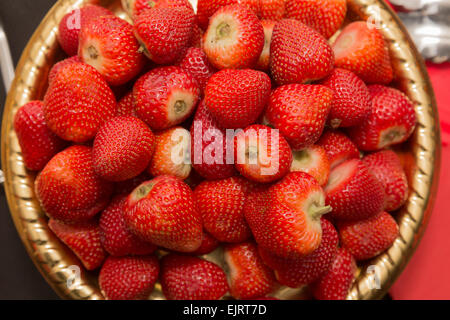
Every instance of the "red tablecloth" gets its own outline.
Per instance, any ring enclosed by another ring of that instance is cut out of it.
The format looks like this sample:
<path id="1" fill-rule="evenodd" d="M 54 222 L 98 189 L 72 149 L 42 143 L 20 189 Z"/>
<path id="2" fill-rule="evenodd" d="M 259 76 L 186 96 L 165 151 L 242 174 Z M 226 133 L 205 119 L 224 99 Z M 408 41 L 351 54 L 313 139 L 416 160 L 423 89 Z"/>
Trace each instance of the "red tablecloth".
<path id="1" fill-rule="evenodd" d="M 437 99 L 441 123 L 443 145 L 440 181 L 436 203 L 428 227 L 416 252 L 406 268 L 392 288 L 391 294 L 394 299 L 450 299 L 450 234 L 449 230 L 450 222 L 450 215 L 447 211 L 449 207 L 450 185 L 450 94 L 449 86 L 450 76 L 450 63 L 439 65 L 428 64 L 428 69 Z"/>

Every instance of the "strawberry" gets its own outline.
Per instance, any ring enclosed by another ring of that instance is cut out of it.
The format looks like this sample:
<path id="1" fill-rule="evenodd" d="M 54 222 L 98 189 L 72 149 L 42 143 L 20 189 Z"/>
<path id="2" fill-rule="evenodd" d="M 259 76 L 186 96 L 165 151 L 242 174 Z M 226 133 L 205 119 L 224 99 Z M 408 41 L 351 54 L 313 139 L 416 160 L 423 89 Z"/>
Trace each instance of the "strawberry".
<path id="1" fill-rule="evenodd" d="M 358 220 L 367 218 L 378 214 L 384 207 L 385 196 L 383 187 L 373 174 L 370 173 L 366 165 L 361 160 L 353 159 L 344 162 L 332 170 L 330 174 L 328 183 L 324 190 L 326 193 L 326 203 L 334 209 L 331 214 L 335 219 L 352 220 Z"/>
<path id="2" fill-rule="evenodd" d="M 202 92 L 203 92 L 209 79 L 216 71 L 214 67 L 210 64 L 206 55 L 204 51 L 200 48 L 196 48 L 191 47 L 187 51 L 185 55 L 178 64 L 182 68 L 188 72 L 197 82 Z"/>
<path id="3" fill-rule="evenodd" d="M 52 68 L 50 69 L 48 77 L 48 83 L 50 84 L 56 76 L 60 69 L 66 65 L 69 64 L 75 63 L 82 62 L 82 61 L 78 55 L 77 55 L 70 57 L 58 62 L 59 63 L 54 64 Z"/>
<path id="4" fill-rule="evenodd" d="M 195 255 L 204 255 L 210 253 L 219 247 L 219 241 L 216 239 L 210 234 L 206 232 L 203 232 L 202 241 L 202 242 L 199 248 L 195 251 L 190 254 Z"/>
<path id="5" fill-rule="evenodd" d="M 274 269 L 277 280 L 282 284 L 293 288 L 297 288 L 313 282 L 326 273 L 329 269 L 338 249 L 338 245 L 339 239 L 337 231 L 329 221 L 322 217 L 321 219 L 322 235 L 322 239 L 318 248 L 310 254 L 298 259 L 289 259 L 281 258 L 261 248 L 259 250 L 262 259 L 268 266 Z"/>
<path id="6" fill-rule="evenodd" d="M 324 86 L 314 85 L 291 84 L 279 87 L 272 92 L 265 116 L 269 123 L 279 130 L 289 143 L 293 150 L 300 150 L 313 144 L 319 139 L 325 126 L 326 120 L 329 112 L 333 97 L 332 91 Z"/>
<path id="7" fill-rule="evenodd" d="M 399 233 L 399 228 L 393 217 L 386 212 L 382 212 L 368 219 L 357 221 L 342 221 L 337 224 L 341 241 L 341 245 L 349 251 L 353 255 L 356 260 L 366 260 L 374 257 L 386 250 L 393 244 Z"/>
<path id="8" fill-rule="evenodd" d="M 224 296 L 228 289 L 228 287 L 225 273 L 219 266 L 211 262 L 196 257 L 173 254 L 170 254 L 162 258 L 161 267 L 161 272 L 160 279 L 163 293 L 168 300 L 217 300 Z"/>
<path id="9" fill-rule="evenodd" d="M 262 20 L 272 20 L 277 21 L 282 19 L 285 15 L 286 8 L 285 4 L 286 0 L 259 0 L 260 4 L 260 15 L 259 15 Z"/>
<path id="10" fill-rule="evenodd" d="M 153 289 L 158 277 L 159 271 L 159 266 L 158 259 L 154 256 L 137 256 L 135 257 L 109 257 L 105 262 L 100 272 L 98 281 L 101 291 L 108 300 L 143 300 L 147 299 Z"/>
<path id="11" fill-rule="evenodd" d="M 289 19 L 285 19 L 278 22 L 273 29 L 270 51 L 271 55 L 270 62 L 271 73 L 275 82 L 279 85 L 283 85 L 293 83 L 302 83 L 323 78 L 329 74 L 332 70 L 334 62 L 334 58 L 332 49 L 325 39 L 316 31 L 296 20 Z"/>
<path id="12" fill-rule="evenodd" d="M 101 242 L 106 251 L 113 256 L 138 255 L 145 255 L 153 253 L 158 248 L 154 245 L 143 241 L 129 231 L 125 223 L 123 215 L 124 207 L 126 203 L 127 197 L 126 195 L 117 195 L 112 201 L 106 209 L 102 213 L 100 217 L 99 223 L 101 239 Z"/>
<path id="13" fill-rule="evenodd" d="M 101 16 L 109 15 L 113 15 L 113 13 L 105 8 L 95 5 L 87 5 L 79 9 L 76 9 L 65 15 L 62 19 L 59 25 L 57 36 L 57 38 L 62 48 L 69 56 L 73 56 L 77 54 L 78 50 L 79 42 L 79 34 L 82 27 L 90 22 L 91 20 Z"/>
<path id="14" fill-rule="evenodd" d="M 403 93 L 396 89 L 379 85 L 373 85 L 368 87 L 372 100 L 370 114 L 360 125 L 348 129 L 349 136 L 361 151 L 372 151 L 386 148 L 392 145 L 401 143 L 407 140 L 415 129 L 416 121 L 414 106 L 410 99 Z"/>
<path id="15" fill-rule="evenodd" d="M 205 30 L 208 26 L 210 18 L 217 10 L 224 6 L 234 4 L 238 1 L 234 0 L 198 0 L 197 5 L 197 15 L 199 26 Z"/>
<path id="16" fill-rule="evenodd" d="M 234 135 L 228 136 L 223 128 L 221 128 L 217 122 L 212 116 L 203 100 L 197 109 L 191 129 L 191 160 L 193 168 L 204 178 L 211 180 L 228 178 L 236 175 L 236 171 L 234 167 L 234 158 L 233 147 Z M 222 152 L 216 152 L 217 145 L 224 150 Z"/>
<path id="17" fill-rule="evenodd" d="M 245 219 L 243 210 L 247 194 L 254 188 L 251 183 L 240 177 L 232 177 L 227 179 L 212 181 L 203 181 L 194 189 L 194 195 L 197 207 L 202 219 L 204 228 L 215 238 L 222 242 L 241 242 L 251 238 L 251 231 Z"/>
<path id="18" fill-rule="evenodd" d="M 330 171 L 330 162 L 328 158 L 327 154 L 324 148 L 317 145 L 313 145 L 302 150 L 293 152 L 293 160 L 290 169 L 291 172 L 299 171 L 307 173 L 316 179 L 319 185 L 323 186 L 327 183 Z"/>
<path id="19" fill-rule="evenodd" d="M 131 90 L 122 97 L 118 103 L 117 108 L 117 116 L 135 116 L 135 104 L 134 100 L 133 91 Z"/>
<path id="20" fill-rule="evenodd" d="M 386 197 L 386 203 L 384 209 L 388 211 L 394 211 L 400 208 L 405 202 L 408 196 L 408 183 L 406 175 L 399 158 L 392 150 L 384 150 L 366 156 L 363 160 L 368 167 L 370 171 L 383 185 Z"/>
<path id="21" fill-rule="evenodd" d="M 221 8 L 211 17 L 209 25 L 204 35 L 203 42 L 203 48 L 212 65 L 219 69 L 231 68 L 238 69 L 251 68 L 255 66 L 263 49 L 264 43 L 264 31 L 262 26 L 256 15 L 247 7 L 239 5 L 230 5 Z"/>
<path id="22" fill-rule="evenodd" d="M 175 176 L 183 180 L 187 178 L 191 171 L 190 155 L 191 137 L 189 131 L 180 127 L 175 127 L 156 134 L 156 145 L 154 153 L 148 169 L 149 173 L 154 176 L 165 175 L 170 175 Z"/>
<path id="23" fill-rule="evenodd" d="M 101 244 L 99 228 L 97 222 L 92 221 L 75 224 L 67 224 L 51 218 L 48 223 L 49 228 L 54 232 L 56 236 L 72 250 L 82 263 L 87 270 L 94 270 L 100 267 L 107 255 Z"/>
<path id="24" fill-rule="evenodd" d="M 381 32 L 376 28 L 371 28 L 366 21 L 357 21 L 346 26 L 339 35 L 333 45 L 335 57 L 335 63 L 336 67 L 343 68 L 352 71 L 366 83 L 374 83 L 387 84 L 391 82 L 393 78 L 393 72 L 389 54 L 389 50 Z"/>
<path id="25" fill-rule="evenodd" d="M 155 8 L 142 12 L 136 19 L 134 25 L 135 36 L 142 45 L 142 49 L 146 56 L 156 63 L 161 64 L 166 64 L 173 63 L 181 55 L 188 45 L 192 36 L 192 32 L 195 21 L 195 16 L 192 10 L 180 8 Z"/>
<path id="26" fill-rule="evenodd" d="M 200 92 L 198 85 L 191 75 L 179 67 L 169 66 L 154 69 L 142 76 L 135 84 L 133 89 L 135 102 L 135 108 L 136 114 L 154 130 L 161 130 L 166 129 L 181 123 L 187 119 L 193 111 L 199 100 Z"/>
<path id="27" fill-rule="evenodd" d="M 331 210 L 330 206 L 325 206 L 325 194 L 315 179 L 306 173 L 298 172 L 288 173 L 284 179 L 265 190 L 253 192 L 248 197 L 244 209 L 245 217 L 252 231 L 257 244 L 264 249 L 284 258 L 298 258 L 311 253 L 320 246 L 322 231 L 320 223 L 320 217 Z"/>
<path id="28" fill-rule="evenodd" d="M 293 157 L 292 152 L 288 143 L 280 134 L 277 130 L 264 125 L 252 125 L 238 132 L 235 137 L 235 166 L 240 173 L 245 177 L 250 180 L 263 183 L 273 182 L 282 178 L 289 172 Z"/>
<path id="29" fill-rule="evenodd" d="M 98 70 L 109 84 L 117 86 L 124 84 L 138 75 L 144 66 L 145 58 L 143 54 L 139 52 L 140 45 L 134 36 L 133 27 L 122 18 L 111 16 L 103 16 L 92 20 L 87 24 L 82 27 L 79 37 L 79 49 L 78 54 L 84 62 L 91 65 Z"/>
<path id="30" fill-rule="evenodd" d="M 249 299 L 262 297 L 272 292 L 276 287 L 276 281 L 273 271 L 264 264 L 258 253 L 256 245 L 250 241 L 238 244 L 230 244 L 225 246 L 224 257 L 229 270 L 229 280 L 230 292 L 233 297 L 237 299 Z"/>
<path id="31" fill-rule="evenodd" d="M 363 81 L 352 72 L 344 69 L 336 68 L 328 77 L 320 83 L 330 88 L 333 92 L 333 101 L 331 107 L 328 121 L 333 128 L 342 127 L 348 127 L 357 125 L 363 122 L 370 112 L 371 101 L 369 91 Z"/>
<path id="32" fill-rule="evenodd" d="M 50 129 L 63 139 L 80 143 L 91 140 L 96 134 L 101 125 L 116 114 L 117 105 L 113 93 L 106 82 L 98 72 L 92 67 L 83 63 L 71 63 L 61 67 L 50 84 L 44 98 L 44 107 L 43 109 L 46 122 Z"/>
<path id="33" fill-rule="evenodd" d="M 26 167 L 31 170 L 38 171 L 44 168 L 44 167 L 52 157 L 66 146 L 66 142 L 61 139 L 52 132 L 46 125 L 43 110 L 43 103 L 40 101 L 30 101 L 18 109 L 18 110 L 14 118 L 14 128 L 17 135 L 22 154 L 23 160 Z"/>
<path id="34" fill-rule="evenodd" d="M 138 16 L 143 12 L 149 9 L 154 8 L 162 7 L 169 8 L 184 8 L 193 11 L 192 6 L 188 0 L 122 0 L 122 6 L 131 18 L 134 19 Z"/>
<path id="35" fill-rule="evenodd" d="M 255 122 L 262 112 L 268 101 L 270 95 L 271 85 L 270 78 L 264 72 L 247 69 L 242 70 L 230 69 L 226 69 L 218 72 L 211 77 L 206 86 L 205 91 L 205 102 L 210 112 L 222 127 L 227 128 L 241 128 L 249 125 Z"/>
<path id="36" fill-rule="evenodd" d="M 96 175 L 93 167 L 92 154 L 92 148 L 85 146 L 72 146 L 55 155 L 47 164 L 37 177 L 35 183 L 35 189 L 36 195 L 42 207 L 48 215 L 52 218 L 69 222 L 81 221 L 90 219 L 107 206 L 112 190 L 112 184 L 101 179 Z"/>
<path id="37" fill-rule="evenodd" d="M 124 212 L 124 218 L 126 223 L 131 231 L 142 239 L 157 245 L 171 250 L 183 252 L 191 252 L 197 250 L 201 244 L 202 238 L 202 228 L 201 219 L 194 202 L 194 197 L 192 191 L 183 181 L 171 176 L 160 176 L 147 182 L 145 182 L 135 189 L 128 197 Z"/>
<path id="38" fill-rule="evenodd" d="M 359 159 L 360 155 L 359 151 L 354 143 L 343 133 L 339 131 L 335 130 L 328 130 L 323 133 L 317 144 L 325 149 L 328 158 L 330 162 L 330 168 L 332 169 L 347 160 L 354 159 Z"/>
<path id="39" fill-rule="evenodd" d="M 312 286 L 313 295 L 316 299 L 323 300 L 343 300 L 345 299 L 354 280 L 356 271 L 356 264 L 354 259 L 350 253 L 345 249 L 339 248 L 329 271 Z"/>
<path id="40" fill-rule="evenodd" d="M 131 116 L 116 117 L 106 122 L 99 130 L 95 138 L 93 146 L 93 157 L 94 169 L 99 176 L 106 180 L 113 181 L 124 181 L 136 177 L 146 169 L 154 152 L 155 138 L 152 132 L 143 121 Z"/>
<path id="41" fill-rule="evenodd" d="M 343 22 L 347 11 L 347 4 L 346 0 L 286 0 L 286 17 L 298 20 L 319 32 L 327 39 L 329 38 L 339 29 Z"/>
<path id="42" fill-rule="evenodd" d="M 264 71 L 268 71 L 270 66 L 270 47 L 273 31 L 273 29 L 276 23 L 276 21 L 272 20 L 261 20 L 261 24 L 263 25 L 265 39 L 264 42 L 264 46 L 258 61 L 255 68 Z"/>

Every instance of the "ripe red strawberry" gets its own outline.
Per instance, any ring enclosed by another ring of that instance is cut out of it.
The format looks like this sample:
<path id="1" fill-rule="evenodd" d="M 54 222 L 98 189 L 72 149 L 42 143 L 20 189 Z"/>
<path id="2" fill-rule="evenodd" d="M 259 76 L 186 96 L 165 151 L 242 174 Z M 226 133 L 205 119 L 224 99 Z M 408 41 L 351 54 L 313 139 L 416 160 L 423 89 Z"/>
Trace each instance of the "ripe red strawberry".
<path id="1" fill-rule="evenodd" d="M 160 279 L 163 293 L 168 300 L 218 300 L 228 291 L 228 287 L 225 273 L 219 266 L 211 262 L 196 257 L 173 254 L 170 254 L 162 258 L 161 267 L 161 274 Z"/>
<path id="2" fill-rule="evenodd" d="M 203 48 L 212 65 L 219 69 L 232 68 L 236 69 L 251 68 L 255 66 L 263 49 L 264 43 L 264 31 L 262 26 L 256 15 L 247 7 L 239 5 L 230 5 L 221 8 L 211 17 L 209 25 L 204 35 L 203 42 Z"/>
<path id="3" fill-rule="evenodd" d="M 108 300 L 142 300 L 147 299 L 153 289 L 158 278 L 159 270 L 159 266 L 158 259 L 154 256 L 137 256 L 135 257 L 109 257 L 105 262 L 99 274 L 99 285 L 102 292 Z"/>
<path id="4" fill-rule="evenodd" d="M 279 130 L 289 143 L 293 150 L 300 150 L 313 144 L 319 139 L 325 126 L 326 120 L 329 112 L 333 97 L 332 91 L 325 86 L 317 85 L 292 84 L 279 87 L 272 92 L 265 116 L 269 123 Z"/>
<path id="5" fill-rule="evenodd" d="M 258 61 L 256 65 L 256 69 L 262 70 L 264 71 L 268 71 L 270 66 L 270 47 L 273 31 L 273 29 L 276 23 L 276 21 L 272 20 L 262 20 L 261 23 L 263 26 L 265 39 L 264 42 L 264 46 Z"/>
<path id="6" fill-rule="evenodd" d="M 367 219 L 354 222 L 352 221 L 346 221 L 338 222 L 337 226 L 338 228 L 342 247 L 347 249 L 352 254 L 356 260 L 366 260 L 376 256 L 390 247 L 398 236 L 399 230 L 398 226 L 393 217 L 386 212 L 382 212 Z"/>
<path id="7" fill-rule="evenodd" d="M 191 160 L 193 168 L 204 178 L 209 180 L 222 179 L 236 175 L 236 171 L 234 165 L 234 158 L 233 147 L 234 135 L 227 136 L 225 130 L 219 126 L 217 122 L 212 116 L 203 100 L 197 109 L 191 129 Z M 216 143 L 223 149 L 222 153 L 215 151 Z M 221 140 L 222 145 L 219 144 Z"/>
<path id="8" fill-rule="evenodd" d="M 133 90 L 134 94 L 136 114 L 154 130 L 161 130 L 166 129 L 181 123 L 189 117 L 192 113 L 199 100 L 200 94 L 200 90 L 197 83 L 189 73 L 179 67 L 169 66 L 154 69 L 142 76 L 135 84 Z"/>
<path id="9" fill-rule="evenodd" d="M 131 90 L 123 96 L 121 100 L 118 102 L 117 111 L 117 116 L 135 116 L 135 105 L 133 91 Z"/>
<path id="10" fill-rule="evenodd" d="M 335 63 L 336 67 L 343 68 L 352 71 L 366 83 L 376 83 L 387 84 L 391 82 L 393 78 L 393 72 L 390 60 L 389 50 L 383 36 L 377 28 L 370 28 L 366 21 L 357 21 L 346 26 L 339 35 L 333 45 L 335 57 Z"/>
<path id="11" fill-rule="evenodd" d="M 134 26 L 135 35 L 138 40 L 143 46 L 143 52 L 154 62 L 160 64 L 167 64 L 175 62 L 187 47 L 191 39 L 195 18 L 193 11 L 182 8 L 166 8 L 154 8 L 143 12 L 136 18 Z"/>
<path id="12" fill-rule="evenodd" d="M 117 106 L 114 95 L 106 82 L 98 72 L 92 67 L 83 63 L 71 63 L 61 67 L 51 83 L 45 95 L 43 109 L 46 122 L 50 129 L 63 139 L 80 143 L 91 140 L 96 134 L 101 125 L 116 114 Z"/>
<path id="13" fill-rule="evenodd" d="M 101 179 L 96 175 L 93 167 L 92 154 L 92 148 L 85 146 L 72 146 L 55 155 L 47 164 L 37 177 L 35 183 L 35 187 L 36 195 L 44 211 L 52 218 L 69 222 L 88 220 L 105 208 L 109 201 L 112 190 L 112 184 Z"/>
<path id="14" fill-rule="evenodd" d="M 38 171 L 44 168 L 44 167 L 52 157 L 66 146 L 66 142 L 61 139 L 52 132 L 46 125 L 43 110 L 43 103 L 40 101 L 31 101 L 20 107 L 14 118 L 14 128 L 17 135 L 22 154 L 23 160 L 26 167 L 31 170 Z"/>
<path id="15" fill-rule="evenodd" d="M 238 132 L 235 137 L 235 166 L 240 173 L 245 177 L 250 180 L 263 183 L 273 182 L 282 178 L 289 172 L 293 158 L 291 149 L 288 143 L 277 130 L 264 125 L 252 125 Z"/>
<path id="16" fill-rule="evenodd" d="M 62 48 L 69 56 L 73 56 L 77 54 L 78 50 L 79 40 L 79 35 L 81 28 L 92 20 L 98 17 L 108 15 L 113 15 L 113 13 L 105 8 L 95 5 L 87 5 L 80 9 L 76 9 L 65 15 L 61 21 L 59 27 L 57 37 L 60 44 Z"/>
<path id="17" fill-rule="evenodd" d="M 368 87 L 372 99 L 370 115 L 359 125 L 348 129 L 349 136 L 361 151 L 372 151 L 382 149 L 406 141 L 415 129 L 416 121 L 414 106 L 410 99 L 403 93 L 396 89 L 379 85 L 373 85 Z"/>
<path id="18" fill-rule="evenodd" d="M 94 270 L 101 266 L 107 255 L 101 244 L 99 228 L 97 223 L 92 221 L 75 224 L 67 224 L 51 218 L 48 223 L 49 228 L 54 232 L 56 236 L 72 250 L 82 263 L 87 270 Z"/>
<path id="19" fill-rule="evenodd" d="M 124 213 L 125 221 L 132 232 L 144 240 L 165 248 L 176 251 L 185 252 L 191 252 L 197 250 L 201 244 L 202 240 L 202 228 L 201 219 L 196 207 L 192 190 L 183 181 L 171 176 L 160 176 L 142 184 L 133 191 L 128 198 Z"/>
<path id="20" fill-rule="evenodd" d="M 208 26 L 210 18 L 219 8 L 232 4 L 234 4 L 238 1 L 234 0 L 198 0 L 197 7 L 197 15 L 199 26 L 205 30 Z"/>
<path id="21" fill-rule="evenodd" d="M 221 243 L 210 234 L 206 232 L 203 232 L 202 241 L 202 242 L 199 248 L 195 251 L 190 254 L 195 255 L 204 255 L 209 253 L 215 250 L 219 245 Z"/>
<path id="22" fill-rule="evenodd" d="M 183 8 L 188 9 L 193 11 L 192 6 L 188 0 L 122 0 L 122 6 L 131 18 L 134 19 L 143 12 L 149 9 L 154 8 L 162 7 L 171 8 Z"/>
<path id="23" fill-rule="evenodd" d="M 254 187 L 252 184 L 241 177 L 232 177 L 227 179 L 212 181 L 203 181 L 194 189 L 194 195 L 197 207 L 202 219 L 205 230 L 209 232 L 213 237 L 222 242 L 241 242 L 251 238 L 251 231 L 245 219 L 243 210 L 247 195 Z"/>
<path id="24" fill-rule="evenodd" d="M 325 206 L 325 195 L 322 189 L 314 178 L 304 172 L 294 172 L 288 174 L 284 179 L 265 190 L 251 193 L 248 197 L 244 209 L 245 217 L 252 231 L 257 244 L 264 249 L 284 258 L 298 258 L 311 253 L 320 246 L 322 231 L 320 221 L 321 216 L 331 210 L 330 206 Z"/>
<path id="25" fill-rule="evenodd" d="M 275 270 L 275 274 L 278 281 L 282 284 L 293 288 L 297 288 L 315 281 L 329 270 L 338 249 L 339 236 L 336 230 L 330 222 L 324 218 L 321 218 L 322 235 L 322 239 L 318 248 L 310 254 L 298 259 L 289 259 L 281 258 L 263 249 L 259 248 L 259 252 L 263 261 L 270 267 Z"/>
<path id="26" fill-rule="evenodd" d="M 100 217 L 99 224 L 102 245 L 108 253 L 114 256 L 139 255 L 145 255 L 153 253 L 157 248 L 156 246 L 148 242 L 143 241 L 129 231 L 125 223 L 123 215 L 125 206 L 127 199 L 127 195 L 117 195 L 112 201 L 106 209 L 102 213 Z"/>
<path id="27" fill-rule="evenodd" d="M 370 112 L 371 101 L 369 91 L 363 81 L 352 72 L 344 69 L 336 68 L 328 77 L 320 83 L 330 88 L 333 92 L 333 99 L 328 120 L 332 128 L 343 127 L 348 127 L 357 125 L 363 122 Z"/>
<path id="28" fill-rule="evenodd" d="M 259 15 L 261 19 L 265 19 L 277 21 L 282 19 L 285 15 L 286 11 L 286 7 L 285 4 L 286 0 L 259 0 L 260 4 L 260 15 Z"/>
<path id="29" fill-rule="evenodd" d="M 206 86 L 205 93 L 205 102 L 209 110 L 220 125 L 225 128 L 241 128 L 249 125 L 255 122 L 262 112 L 268 101 L 270 95 L 271 85 L 270 78 L 264 72 L 247 69 L 241 70 L 231 69 L 227 69 L 218 72 L 211 77 Z"/>
<path id="30" fill-rule="evenodd" d="M 109 84 L 116 86 L 124 84 L 138 75 L 144 66 L 145 60 L 144 55 L 139 50 L 140 46 L 134 35 L 132 26 L 126 21 L 118 17 L 110 15 L 111 16 L 103 16 L 92 20 L 87 24 L 82 27 L 79 37 L 79 49 L 78 54 L 84 62 L 91 65 L 98 70 Z"/>
<path id="31" fill-rule="evenodd" d="M 325 39 L 316 31 L 296 20 L 289 19 L 285 19 L 278 22 L 273 29 L 270 51 L 271 55 L 270 66 L 271 71 L 274 81 L 279 85 L 283 85 L 293 83 L 302 83 L 323 78 L 329 74 L 332 70 L 334 62 L 334 58 L 332 49 Z"/>
<path id="32" fill-rule="evenodd" d="M 106 180 L 113 181 L 124 181 L 136 177 L 146 169 L 150 161 L 154 151 L 155 143 L 155 138 L 152 132 L 143 121 L 131 116 L 124 117 L 115 117 L 104 124 L 99 130 L 95 138 L 93 146 L 93 157 L 94 169 L 99 176 Z"/>
<path id="33" fill-rule="evenodd" d="M 214 67 L 210 64 L 206 55 L 204 51 L 200 48 L 196 48 L 191 47 L 187 51 L 185 55 L 177 65 L 182 68 L 188 72 L 197 82 L 202 92 L 203 92 L 209 79 L 216 71 Z"/>
<path id="34" fill-rule="evenodd" d="M 324 148 L 317 145 L 313 145 L 302 150 L 293 152 L 293 160 L 290 168 L 290 172 L 299 171 L 307 173 L 316 179 L 319 185 L 323 186 L 327 183 L 330 172 L 330 163 L 326 152 Z"/>
<path id="35" fill-rule="evenodd" d="M 165 175 L 171 175 L 179 178 L 183 180 L 187 178 L 191 172 L 190 153 L 191 139 L 189 131 L 180 127 L 175 127 L 156 134 L 156 145 L 154 153 L 148 169 L 149 173 L 154 176 Z"/>
<path id="36" fill-rule="evenodd" d="M 345 299 L 354 280 L 356 269 L 356 264 L 354 259 L 350 253 L 345 249 L 339 248 L 329 271 L 312 286 L 314 298 L 321 300 L 343 300 Z"/>
<path id="37" fill-rule="evenodd" d="M 384 209 L 387 211 L 394 211 L 400 208 L 405 202 L 408 196 L 408 183 L 406 175 L 399 158 L 392 150 L 384 150 L 366 156 L 363 160 L 368 167 L 370 171 L 383 185 L 386 197 L 386 201 Z"/>
<path id="38" fill-rule="evenodd" d="M 330 162 L 330 168 L 332 169 L 347 160 L 354 159 L 359 159 L 360 155 L 359 151 L 354 143 L 343 133 L 339 131 L 335 130 L 328 130 L 323 133 L 317 144 L 325 149 L 328 158 Z"/>
<path id="39" fill-rule="evenodd" d="M 339 29 L 343 22 L 347 11 L 347 4 L 346 0 L 286 0 L 286 17 L 298 20 L 319 32 L 327 39 L 329 38 Z"/>
<path id="40" fill-rule="evenodd" d="M 246 242 L 238 244 L 230 244 L 225 246 L 224 258 L 229 270 L 229 280 L 230 292 L 233 297 L 237 299 L 249 299 L 262 297 L 272 292 L 276 287 L 276 281 L 273 271 L 264 264 L 258 253 L 258 250 L 255 244 L 251 242 Z"/>
<path id="41" fill-rule="evenodd" d="M 344 162 L 332 170 L 330 174 L 328 183 L 324 190 L 326 193 L 326 203 L 334 209 L 331 214 L 335 219 L 352 220 L 359 220 L 374 216 L 383 210 L 385 199 L 384 189 L 380 182 L 376 179 L 374 175 L 370 173 L 366 165 L 361 160 L 353 159 Z"/>
<path id="42" fill-rule="evenodd" d="M 77 55 L 70 57 L 58 62 L 59 63 L 54 64 L 52 68 L 50 69 L 48 77 L 48 83 L 50 84 L 56 76 L 60 69 L 66 65 L 68 64 L 82 62 L 79 56 Z"/>

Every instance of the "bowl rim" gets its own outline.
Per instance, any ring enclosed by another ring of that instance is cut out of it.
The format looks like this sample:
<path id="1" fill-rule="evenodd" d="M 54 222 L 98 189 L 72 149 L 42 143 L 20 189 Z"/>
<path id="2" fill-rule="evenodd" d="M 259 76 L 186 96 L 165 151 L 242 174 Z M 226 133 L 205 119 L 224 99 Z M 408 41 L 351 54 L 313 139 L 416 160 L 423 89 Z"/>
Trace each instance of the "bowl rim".
<path id="1" fill-rule="evenodd" d="M 441 150 L 438 113 L 434 94 L 423 59 L 419 54 L 403 24 L 389 5 L 383 0 L 348 0 L 348 5 L 359 18 L 366 20 L 374 9 L 378 8 L 382 23 L 382 32 L 388 40 L 391 51 L 402 63 L 415 62 L 407 66 L 408 70 L 401 70 L 402 76 L 399 86 L 408 91 L 415 90 L 416 113 L 420 115 L 418 119 L 418 128 L 414 135 L 414 154 L 417 166 L 414 170 L 413 178 L 420 178 L 423 184 L 428 184 L 428 189 L 417 185 L 418 179 L 414 179 L 407 205 L 398 213 L 401 217 L 400 230 L 401 235 L 390 249 L 359 269 L 356 280 L 346 299 L 379 299 L 385 294 L 404 268 L 415 250 L 423 234 L 430 216 L 438 186 Z M 25 86 L 27 82 L 22 76 L 25 70 L 38 73 L 40 68 L 29 69 L 29 64 L 36 64 L 31 54 L 37 43 L 46 46 L 44 51 L 48 53 L 56 42 L 57 23 L 56 16 L 60 16 L 83 4 L 94 2 L 90 0 L 58 0 L 46 15 L 30 39 L 22 54 L 16 69 L 16 76 L 8 93 L 3 114 L 1 140 L 2 148 L 1 159 L 5 174 L 5 192 L 12 219 L 22 241 L 31 259 L 44 278 L 61 298 L 80 299 L 101 299 L 102 295 L 97 288 L 92 288 L 83 276 L 81 284 L 73 290 L 66 287 L 65 282 L 70 275 L 59 266 L 50 264 L 41 250 L 63 250 L 61 245 L 50 239 L 51 246 L 40 244 L 43 228 L 41 219 L 45 215 L 40 208 L 36 208 L 32 185 L 34 175 L 24 169 L 22 163 L 13 168 L 11 160 L 20 163 L 20 150 L 16 150 L 13 144 L 14 136 L 11 120 L 22 99 L 28 100 L 38 89 Z M 382 288 L 376 291 L 368 289 L 375 276 L 363 270 L 369 265 L 378 265 L 381 269 L 378 275 Z M 18 202 L 22 200 L 36 212 L 25 218 L 21 215 Z M 78 264 L 72 256 L 66 260 Z M 41 62 L 48 58 L 40 56 Z M 49 31 L 48 26 L 53 24 L 53 28 Z M 14 152 L 19 156 L 12 159 Z M 393 40 L 392 35 L 400 37 Z M 42 38 L 46 32 L 47 38 Z M 19 182 L 12 180 L 18 178 Z M 16 98 L 21 94 L 21 99 Z"/>

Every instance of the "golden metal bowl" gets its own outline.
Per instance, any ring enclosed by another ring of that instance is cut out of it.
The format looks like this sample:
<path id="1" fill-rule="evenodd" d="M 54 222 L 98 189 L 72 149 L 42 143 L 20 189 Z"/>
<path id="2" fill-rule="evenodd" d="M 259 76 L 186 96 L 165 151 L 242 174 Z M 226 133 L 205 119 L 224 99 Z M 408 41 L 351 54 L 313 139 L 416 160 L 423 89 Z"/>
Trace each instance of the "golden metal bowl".
<path id="1" fill-rule="evenodd" d="M 408 162 L 408 176 L 410 183 L 410 193 L 407 203 L 396 215 L 400 228 L 400 235 L 389 250 L 366 264 L 359 266 L 356 280 L 348 295 L 347 299 L 375 299 L 383 296 L 406 265 L 419 241 L 431 212 L 438 182 L 440 159 L 440 141 L 437 110 L 433 91 L 422 59 L 415 48 L 406 30 L 395 14 L 383 0 L 349 0 L 348 20 L 366 20 L 371 17 L 379 17 L 381 22 L 381 30 L 388 41 L 395 71 L 395 85 L 406 93 L 415 104 L 418 123 L 415 134 L 401 151 Z M 1 158 L 6 180 L 5 188 L 11 214 L 19 234 L 29 254 L 37 267 L 48 282 L 61 297 L 72 299 L 104 299 L 98 287 L 96 274 L 85 271 L 69 249 L 60 242 L 47 227 L 47 218 L 36 200 L 33 187 L 35 174 L 27 171 L 24 166 L 18 141 L 12 125 L 15 112 L 22 105 L 31 100 L 42 99 L 45 92 L 49 68 L 63 56 L 56 39 L 58 23 L 66 13 L 85 4 L 99 1 L 87 0 L 59 0 L 49 12 L 32 37 L 22 55 L 16 71 L 16 76 L 6 102 L 3 118 L 1 142 L 2 146 Z M 303 298 L 306 290 L 281 288 L 276 292 L 276 296 L 282 298 Z M 125 18 L 119 0 L 102 0 L 101 3 Z M 81 271 L 81 279 L 68 286 L 74 275 L 72 266 L 79 266 Z M 159 284 L 150 298 L 163 299 Z M 206 258 L 220 262 L 220 252 Z"/>

